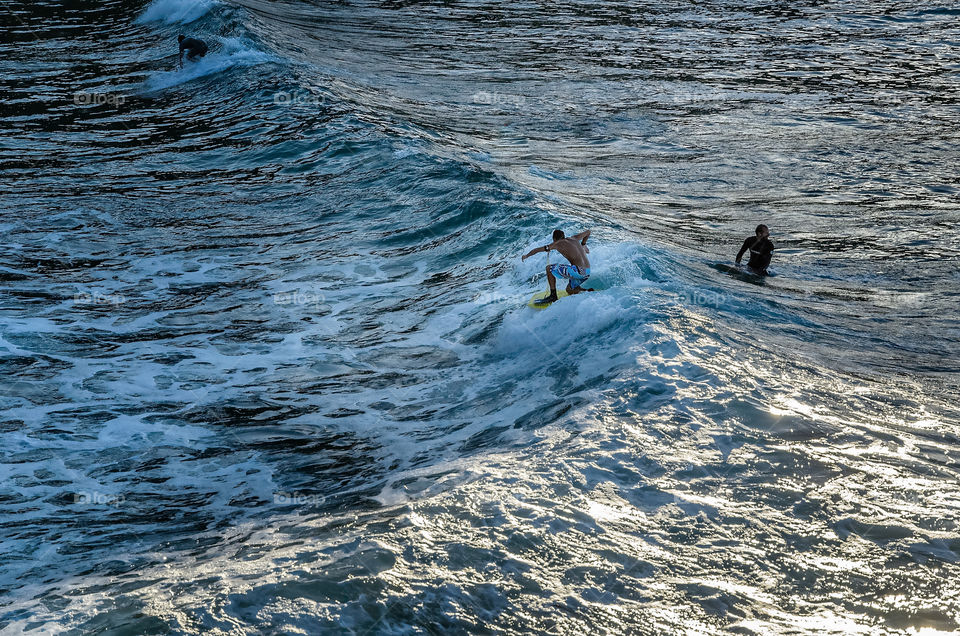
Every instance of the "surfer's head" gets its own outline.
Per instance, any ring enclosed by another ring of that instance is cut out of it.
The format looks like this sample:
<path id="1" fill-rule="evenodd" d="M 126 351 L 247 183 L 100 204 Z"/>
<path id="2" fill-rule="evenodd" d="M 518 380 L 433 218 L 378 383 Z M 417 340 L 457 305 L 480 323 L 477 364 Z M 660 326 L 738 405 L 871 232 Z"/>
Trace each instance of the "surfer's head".
<path id="1" fill-rule="evenodd" d="M 755 232 L 757 236 L 764 236 L 769 235 L 769 231 L 768 227 L 764 224 L 759 224 L 756 228 Z"/>
<path id="2" fill-rule="evenodd" d="M 179 34 L 178 37 L 178 43 L 182 42 L 185 38 L 186 37 L 182 34 Z"/>
<path id="3" fill-rule="evenodd" d="M 553 231 L 553 240 L 556 241 L 560 240 L 565 238 L 565 233 L 561 230 L 558 229 Z"/>

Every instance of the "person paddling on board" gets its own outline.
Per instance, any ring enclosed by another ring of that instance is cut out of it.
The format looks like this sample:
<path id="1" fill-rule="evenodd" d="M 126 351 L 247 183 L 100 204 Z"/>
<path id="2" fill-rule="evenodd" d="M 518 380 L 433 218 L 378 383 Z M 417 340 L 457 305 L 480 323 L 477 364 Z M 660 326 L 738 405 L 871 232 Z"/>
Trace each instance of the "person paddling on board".
<path id="1" fill-rule="evenodd" d="M 769 238 L 769 230 L 766 225 L 762 224 L 756 227 L 755 236 L 746 238 L 736 257 L 736 264 L 739 265 L 744 254 L 749 250 L 750 256 L 747 267 L 758 275 L 768 275 L 767 269 L 770 263 L 774 246 L 773 242 Z"/>
<path id="2" fill-rule="evenodd" d="M 195 62 L 199 58 L 204 57 L 208 50 L 207 44 L 201 40 L 193 38 L 188 38 L 182 34 L 178 35 L 179 49 L 179 66 L 183 69 L 183 60 L 184 52 L 186 51 L 188 61 Z"/>
<path id="3" fill-rule="evenodd" d="M 553 233 L 553 240 L 551 244 L 536 248 L 522 256 L 522 261 L 537 253 L 556 250 L 572 264 L 547 264 L 546 271 L 550 292 L 547 297 L 537 300 L 535 304 L 548 304 L 557 300 L 556 283 L 557 276 L 569 280 L 566 290 L 567 294 L 571 295 L 586 291 L 595 291 L 591 289 L 585 289 L 581 287 L 590 275 L 590 264 L 586 255 L 589 250 L 585 247 L 590 234 L 590 229 L 566 239 L 564 232 L 556 229 Z"/>

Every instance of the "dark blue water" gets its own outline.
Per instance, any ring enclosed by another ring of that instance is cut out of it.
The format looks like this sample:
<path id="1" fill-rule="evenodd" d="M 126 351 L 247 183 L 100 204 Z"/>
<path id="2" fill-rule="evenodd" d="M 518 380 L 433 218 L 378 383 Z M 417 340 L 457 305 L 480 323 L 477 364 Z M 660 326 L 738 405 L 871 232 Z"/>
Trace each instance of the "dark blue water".
<path id="1" fill-rule="evenodd" d="M 148 634 L 947 633 L 960 629 L 960 413 L 960 331 L 959 10 L 897 2 L 552 2 L 39 2 L 10 1 L 0 13 L 0 211 L 0 633 Z M 543 255 L 519 261 L 556 229 L 589 230 L 594 293 L 568 298 L 540 312 L 524 305 L 545 283 Z M 768 279 L 719 272 L 758 223 L 767 223 L 777 247 Z M 176 35 L 182 32 L 210 43 L 208 57 L 177 70 Z"/>

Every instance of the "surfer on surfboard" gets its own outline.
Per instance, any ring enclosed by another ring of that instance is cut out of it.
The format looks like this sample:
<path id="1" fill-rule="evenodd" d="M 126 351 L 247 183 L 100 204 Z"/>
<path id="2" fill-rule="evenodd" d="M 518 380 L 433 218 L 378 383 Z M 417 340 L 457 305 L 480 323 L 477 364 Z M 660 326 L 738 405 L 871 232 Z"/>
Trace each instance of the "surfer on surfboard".
<path id="1" fill-rule="evenodd" d="M 756 227 L 755 236 L 746 238 L 741 248 L 736 257 L 736 264 L 740 264 L 743 256 L 749 249 L 750 253 L 750 258 L 747 265 L 750 270 L 759 275 L 768 275 L 767 269 L 770 263 L 774 246 L 773 242 L 769 238 L 769 230 L 766 225 L 762 224 Z"/>
<path id="2" fill-rule="evenodd" d="M 556 279 L 561 276 L 569 281 L 566 290 L 567 294 L 571 295 L 586 291 L 595 291 L 591 289 L 584 289 L 582 286 L 590 276 L 590 264 L 586 254 L 589 250 L 585 247 L 590 234 L 590 229 L 566 239 L 564 232 L 556 229 L 553 233 L 553 242 L 547 245 L 536 248 L 521 257 L 523 261 L 534 254 L 556 250 L 568 260 L 571 264 L 547 264 L 546 271 L 550 294 L 544 298 L 536 300 L 536 304 L 548 304 L 557 300 Z"/>
<path id="3" fill-rule="evenodd" d="M 195 62 L 199 58 L 205 56 L 208 50 L 207 44 L 201 40 L 194 38 L 188 38 L 181 34 L 178 36 L 179 50 L 179 66 L 183 69 L 183 56 L 186 51 L 188 61 Z"/>

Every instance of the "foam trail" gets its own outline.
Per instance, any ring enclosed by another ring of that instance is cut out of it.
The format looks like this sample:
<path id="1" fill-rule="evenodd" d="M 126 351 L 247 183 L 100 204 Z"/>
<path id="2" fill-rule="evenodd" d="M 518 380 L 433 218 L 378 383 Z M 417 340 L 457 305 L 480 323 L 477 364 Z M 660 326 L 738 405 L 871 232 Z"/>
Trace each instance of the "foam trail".
<path id="1" fill-rule="evenodd" d="M 212 0 L 154 0 L 136 21 L 137 23 L 162 22 L 166 24 L 189 24 L 199 19 L 208 13 L 217 3 Z"/>

